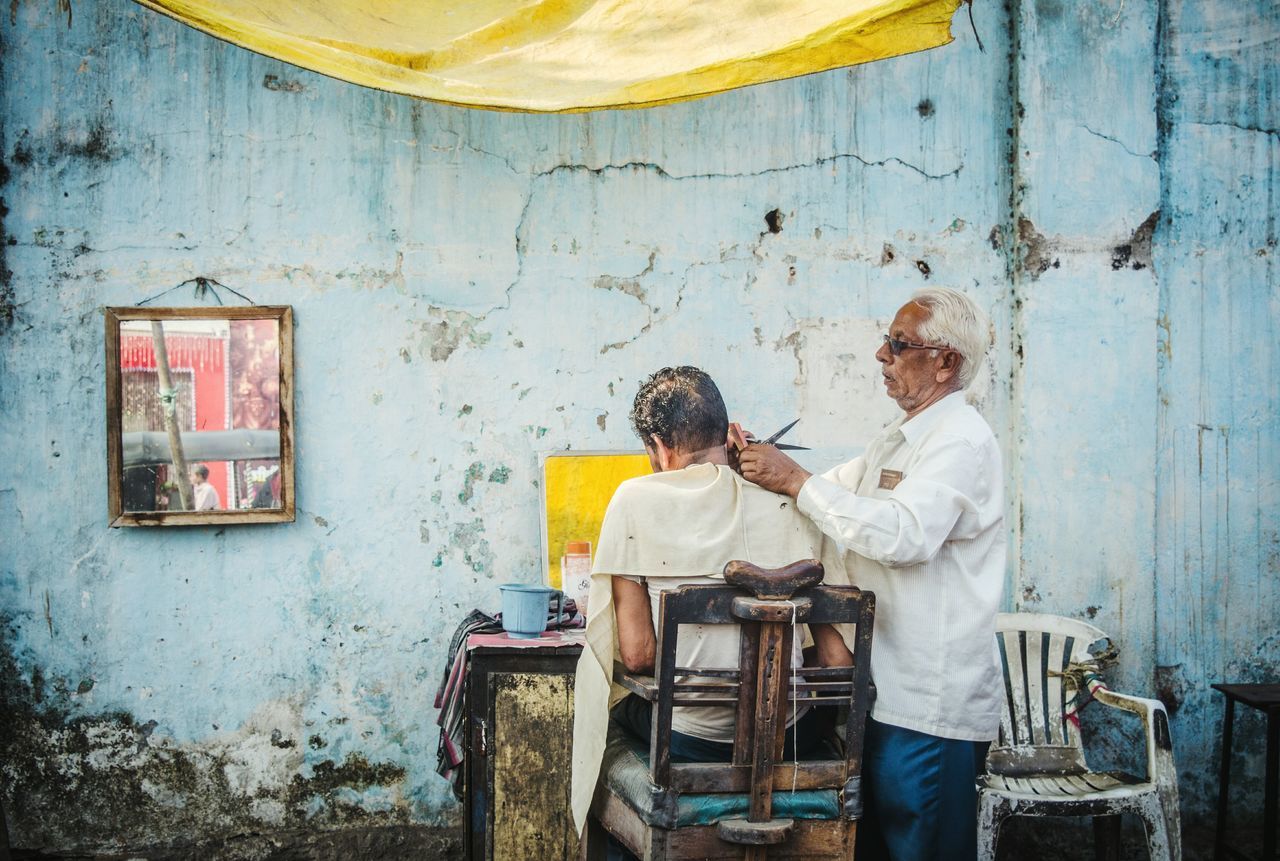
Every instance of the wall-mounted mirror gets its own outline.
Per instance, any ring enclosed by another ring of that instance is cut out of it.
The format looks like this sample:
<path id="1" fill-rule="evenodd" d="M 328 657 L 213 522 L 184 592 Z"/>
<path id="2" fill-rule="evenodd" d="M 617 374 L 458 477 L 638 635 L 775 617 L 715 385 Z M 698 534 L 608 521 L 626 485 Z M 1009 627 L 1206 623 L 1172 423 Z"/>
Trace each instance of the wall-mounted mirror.
<path id="1" fill-rule="evenodd" d="M 177 308 L 106 308 L 106 369 L 109 513 L 111 526 L 183 525 L 294 521 L 295 516 L 292 381 L 292 313 L 288 306 Z"/>

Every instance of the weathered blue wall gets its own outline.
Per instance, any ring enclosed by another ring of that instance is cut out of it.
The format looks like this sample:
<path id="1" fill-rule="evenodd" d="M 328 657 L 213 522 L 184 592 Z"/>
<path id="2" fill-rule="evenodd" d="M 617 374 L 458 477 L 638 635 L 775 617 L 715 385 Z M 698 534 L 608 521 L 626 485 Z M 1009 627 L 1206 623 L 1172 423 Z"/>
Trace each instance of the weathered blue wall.
<path id="1" fill-rule="evenodd" d="M 1280 298 L 1276 270 L 1276 174 L 1280 164 L 1280 8 L 1273 4 L 1103 3 L 1078 7 L 1044 1 L 1022 4 L 1013 23 L 1015 138 L 1013 221 L 1025 244 L 1012 269 L 1015 350 L 1011 426 L 1018 453 L 1019 570 L 1013 599 L 1022 607 L 1083 616 L 1114 634 L 1121 649 L 1118 685 L 1164 699 L 1170 711 L 1186 824 L 1205 824 L 1216 796 L 1222 697 L 1208 687 L 1212 682 L 1276 680 L 1280 675 L 1280 410 L 1278 380 Z M 1235 781 L 1247 789 L 1232 796 L 1237 825 L 1259 824 L 1263 732 L 1255 713 L 1239 716 Z M 1188 847 L 1193 858 L 1204 850 L 1193 829 Z"/>
<path id="2" fill-rule="evenodd" d="M 359 89 L 221 44 L 122 0 L 57 6 L 19 2 L 0 27 L 3 44 L 0 307 L 0 608 L 4 623 L 0 678 L 8 709 L 0 736 L 0 784 L 16 845 L 65 849 L 180 844 L 248 834 L 350 833 L 376 826 L 398 838 L 457 822 L 457 808 L 436 774 L 433 695 L 449 630 L 467 608 L 496 604 L 496 583 L 537 577 L 537 452 L 561 448 L 633 448 L 626 416 L 636 381 L 661 364 L 696 362 L 719 379 L 735 414 L 768 428 L 797 416 L 815 467 L 847 455 L 894 414 L 875 382 L 876 335 L 911 291 L 929 282 L 968 289 L 993 316 L 997 342 L 981 405 L 1004 443 L 1009 476 L 1010 606 L 1085 617 L 1112 633 L 1122 652 L 1114 686 L 1169 702 L 1188 823 L 1210 811 L 1220 705 L 1208 682 L 1274 677 L 1280 656 L 1280 496 L 1276 242 L 1280 17 L 1275 4 L 1033 0 L 975 10 L 985 54 L 960 17 L 955 45 L 920 55 L 647 111 L 553 117 L 471 112 Z M 197 274 L 215 277 L 261 302 L 295 306 L 299 522 L 284 526 L 170 530 L 106 529 L 101 306 L 134 304 Z M 1240 770 L 1242 813 L 1256 805 L 1261 774 L 1255 764 Z M 1244 724 L 1241 746 L 1258 752 L 1257 724 Z M 765 212 L 782 212 L 782 232 L 768 232 Z"/>
<path id="3" fill-rule="evenodd" d="M 1171 4 L 1161 24 L 1162 84 L 1160 95 L 1161 218 L 1154 255 L 1159 287 L 1157 390 L 1161 407 L 1156 442 L 1156 636 L 1154 646 L 1158 683 L 1164 697 L 1177 709 L 1173 727 L 1199 756 L 1182 757 L 1183 793 L 1202 799 L 1216 782 L 1209 761 L 1221 720 L 1221 697 L 1207 685 L 1223 679 L 1280 680 L 1280 325 L 1280 277 L 1277 220 L 1280 215 L 1280 5 L 1252 7 L 1248 4 Z M 1256 712 L 1249 715 L 1241 745 L 1248 753 L 1244 775 L 1257 788 L 1262 778 L 1263 729 Z M 1261 811 L 1256 792 L 1246 809 Z"/>

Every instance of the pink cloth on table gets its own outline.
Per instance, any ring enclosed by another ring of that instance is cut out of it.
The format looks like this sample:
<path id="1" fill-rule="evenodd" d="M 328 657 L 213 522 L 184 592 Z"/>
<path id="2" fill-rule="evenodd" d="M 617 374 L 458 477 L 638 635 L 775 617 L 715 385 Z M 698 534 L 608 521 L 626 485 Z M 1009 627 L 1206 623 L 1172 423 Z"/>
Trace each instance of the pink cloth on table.
<path id="1" fill-rule="evenodd" d="M 538 638 L 512 638 L 507 633 L 485 634 L 472 634 L 467 637 L 466 649 L 470 650 L 480 646 L 511 648 L 528 648 L 577 644 L 581 645 L 585 643 L 585 630 L 579 628 L 543 632 Z"/>

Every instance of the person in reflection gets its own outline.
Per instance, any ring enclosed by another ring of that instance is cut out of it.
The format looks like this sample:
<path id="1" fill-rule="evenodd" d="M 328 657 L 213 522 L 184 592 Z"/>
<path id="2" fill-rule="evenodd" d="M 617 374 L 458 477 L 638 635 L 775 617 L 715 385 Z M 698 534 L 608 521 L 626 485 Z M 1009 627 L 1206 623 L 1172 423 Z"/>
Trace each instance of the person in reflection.
<path id="1" fill-rule="evenodd" d="M 722 569 L 728 560 L 744 560 L 775 568 L 806 558 L 820 558 L 827 566 L 827 582 L 845 583 L 842 561 L 834 542 L 824 540 L 820 528 L 798 512 L 791 500 L 751 484 L 730 468 L 726 446 L 729 427 L 725 404 L 713 380 L 700 369 L 686 366 L 659 370 L 639 387 L 630 419 L 648 454 L 654 473 L 624 482 L 613 495 L 604 518 L 593 565 L 586 638 L 576 675 L 572 799 L 575 823 L 581 833 L 598 776 L 609 719 L 644 740 L 649 734 L 652 704 L 611 685 L 615 658 L 633 673 L 654 672 L 658 607 L 661 592 L 692 584 L 723 585 Z M 735 713 L 732 707 L 682 707 L 674 710 L 670 737 L 672 757 L 689 761 L 728 761 L 731 755 Z M 726 668 L 739 666 L 739 627 L 732 625 L 705 625 L 680 634 L 676 665 Z M 829 626 L 812 626 L 821 664 L 849 665 L 851 656 L 839 633 Z M 800 709 L 796 733 L 788 732 L 786 757 L 791 757 L 793 741 L 803 754 L 819 740 L 814 711 Z"/>
<path id="2" fill-rule="evenodd" d="M 206 510 L 217 510 L 221 508 L 220 497 L 215 488 L 208 482 L 209 470 L 205 464 L 197 464 L 190 469 L 190 476 L 193 492 L 193 510 L 199 511 Z"/>

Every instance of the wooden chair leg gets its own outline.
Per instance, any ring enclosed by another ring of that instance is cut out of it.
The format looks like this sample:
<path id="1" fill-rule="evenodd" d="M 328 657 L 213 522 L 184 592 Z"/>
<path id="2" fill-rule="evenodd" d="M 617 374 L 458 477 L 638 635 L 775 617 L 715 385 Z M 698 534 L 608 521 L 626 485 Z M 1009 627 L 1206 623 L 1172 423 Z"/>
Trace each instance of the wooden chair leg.
<path id="1" fill-rule="evenodd" d="M 589 815 L 578 856 L 581 861 L 605 861 L 607 853 L 607 833 L 598 819 L 593 815 Z"/>
<path id="2" fill-rule="evenodd" d="M 1121 816 L 1117 814 L 1093 816 L 1094 844 L 1096 861 L 1121 861 Z"/>

